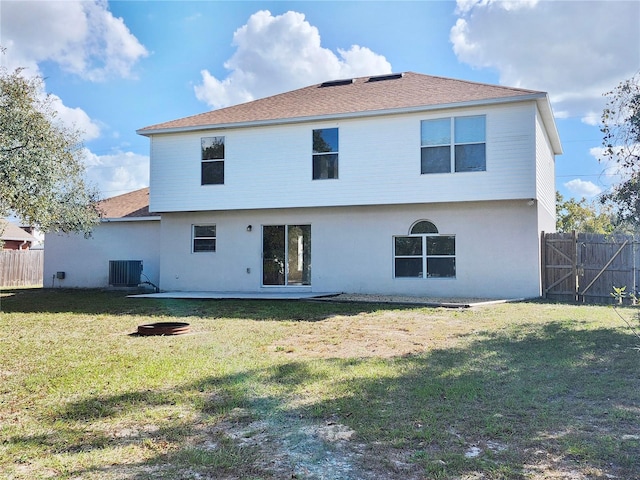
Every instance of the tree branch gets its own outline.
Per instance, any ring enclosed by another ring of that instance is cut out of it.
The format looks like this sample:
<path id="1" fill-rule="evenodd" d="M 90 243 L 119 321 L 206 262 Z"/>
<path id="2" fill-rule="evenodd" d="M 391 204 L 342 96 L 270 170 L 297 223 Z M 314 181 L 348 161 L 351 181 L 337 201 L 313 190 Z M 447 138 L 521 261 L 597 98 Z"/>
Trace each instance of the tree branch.
<path id="1" fill-rule="evenodd" d="M 6 153 L 21 149 L 27 147 L 28 144 L 25 143 L 25 144 L 10 148 L 6 148 L 0 149 L 1 154 L 2 153 Z"/>

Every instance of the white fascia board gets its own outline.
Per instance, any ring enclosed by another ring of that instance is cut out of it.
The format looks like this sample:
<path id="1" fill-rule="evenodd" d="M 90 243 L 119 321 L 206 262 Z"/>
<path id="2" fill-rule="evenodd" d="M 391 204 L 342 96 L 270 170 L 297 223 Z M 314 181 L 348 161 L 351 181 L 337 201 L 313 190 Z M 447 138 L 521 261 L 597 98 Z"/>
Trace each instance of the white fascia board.
<path id="1" fill-rule="evenodd" d="M 144 217 L 131 217 L 109 218 L 101 218 L 101 223 L 124 222 L 131 222 L 154 221 L 160 221 L 162 217 L 158 216 L 146 216 Z"/>
<path id="2" fill-rule="evenodd" d="M 266 120 L 220 124 L 213 124 L 148 130 L 140 129 L 135 132 L 141 135 L 150 137 L 155 134 L 163 134 L 182 133 L 209 130 L 219 130 L 235 128 L 243 128 L 317 122 L 331 120 L 373 117 L 377 116 L 394 115 L 471 107 L 496 105 L 529 101 L 549 102 L 545 92 L 519 96 L 444 104 L 415 106 L 395 109 L 377 110 L 336 114 Z"/>
<path id="3" fill-rule="evenodd" d="M 559 155 L 563 154 L 563 149 L 561 143 L 550 101 L 546 94 L 537 99 L 537 103 L 543 123 L 544 124 L 553 149 L 554 154 Z"/>

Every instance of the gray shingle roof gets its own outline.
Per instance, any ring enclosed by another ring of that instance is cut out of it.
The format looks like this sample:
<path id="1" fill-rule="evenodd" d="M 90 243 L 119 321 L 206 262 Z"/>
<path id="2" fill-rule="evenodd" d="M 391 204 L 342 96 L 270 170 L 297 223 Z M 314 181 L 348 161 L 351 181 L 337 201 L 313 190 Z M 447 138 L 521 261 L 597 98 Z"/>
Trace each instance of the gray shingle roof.
<path id="1" fill-rule="evenodd" d="M 171 131 L 194 130 L 222 125 L 247 124 L 267 122 L 288 121 L 299 119 L 363 114 L 376 112 L 383 113 L 423 107 L 446 106 L 469 103 L 522 98 L 546 98 L 546 92 L 520 89 L 406 72 L 402 74 L 377 77 L 363 77 L 344 82 L 326 82 L 245 103 L 146 127 L 138 130 L 138 134 L 147 135 Z"/>

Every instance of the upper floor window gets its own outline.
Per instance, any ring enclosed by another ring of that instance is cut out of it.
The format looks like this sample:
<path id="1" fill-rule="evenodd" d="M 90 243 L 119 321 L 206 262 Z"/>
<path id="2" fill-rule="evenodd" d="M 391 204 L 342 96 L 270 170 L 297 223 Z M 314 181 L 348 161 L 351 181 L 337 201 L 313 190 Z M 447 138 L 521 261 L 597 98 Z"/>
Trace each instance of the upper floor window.
<path id="1" fill-rule="evenodd" d="M 479 116 L 457 117 L 421 121 L 421 174 L 440 173 L 486 171 L 486 151 L 485 144 L 486 118 L 483 114 Z"/>
<path id="2" fill-rule="evenodd" d="M 220 184 L 224 184 L 224 169 L 225 147 L 225 136 L 216 136 L 214 137 L 206 137 L 201 139 L 201 185 Z"/>
<path id="3" fill-rule="evenodd" d="M 216 252 L 216 225 L 192 225 L 192 253 L 203 252 Z"/>
<path id="4" fill-rule="evenodd" d="M 313 179 L 338 179 L 338 128 L 328 128 L 326 129 L 314 129 L 313 132 Z"/>
<path id="5" fill-rule="evenodd" d="M 417 278 L 456 277 L 455 246 L 455 235 L 440 235 L 437 228 L 431 221 L 422 220 L 413 225 L 407 236 L 394 236 L 394 278 L 410 277 Z"/>

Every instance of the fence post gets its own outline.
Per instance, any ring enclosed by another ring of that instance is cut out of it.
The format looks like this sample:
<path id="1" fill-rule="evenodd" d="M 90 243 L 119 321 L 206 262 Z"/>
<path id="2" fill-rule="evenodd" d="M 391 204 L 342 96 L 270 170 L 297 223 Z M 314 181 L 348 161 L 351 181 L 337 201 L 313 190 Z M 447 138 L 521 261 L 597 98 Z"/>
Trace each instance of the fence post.
<path id="1" fill-rule="evenodd" d="M 546 238 L 545 231 L 541 231 L 541 257 L 540 255 L 541 260 L 541 286 L 542 298 L 547 299 L 546 284 L 547 284 L 546 277 Z"/>
<path id="2" fill-rule="evenodd" d="M 632 268 L 633 286 L 633 290 L 632 303 L 634 306 L 637 302 L 636 294 L 638 295 L 638 258 L 638 246 L 640 243 L 634 233 L 632 240 Z"/>

